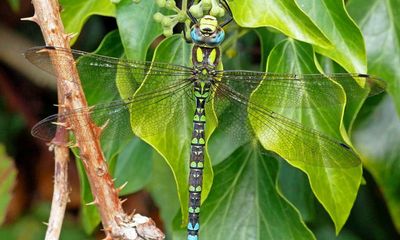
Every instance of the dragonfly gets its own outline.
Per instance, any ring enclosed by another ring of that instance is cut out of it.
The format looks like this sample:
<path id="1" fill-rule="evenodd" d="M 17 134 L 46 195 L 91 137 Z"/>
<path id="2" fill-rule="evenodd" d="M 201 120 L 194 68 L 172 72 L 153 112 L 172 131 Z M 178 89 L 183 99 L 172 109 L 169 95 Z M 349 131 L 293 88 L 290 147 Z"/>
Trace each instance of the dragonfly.
<path id="1" fill-rule="evenodd" d="M 341 140 L 334 138 L 282 115 L 261 103 L 250 95 L 255 91 L 266 102 L 270 101 L 272 105 L 281 103 L 296 108 L 307 108 L 305 102 L 322 101 L 330 105 L 343 104 L 343 100 L 332 89 L 332 84 L 351 85 L 346 91 L 355 91 L 359 89 L 368 89 L 370 97 L 384 91 L 385 84 L 381 79 L 364 74 L 339 73 L 333 74 L 289 74 L 236 70 L 221 70 L 221 51 L 220 46 L 225 36 L 222 26 L 214 16 L 206 15 L 198 20 L 191 18 L 194 23 L 189 34 L 193 43 L 191 55 L 192 66 L 175 65 L 170 63 L 138 61 L 109 57 L 86 52 L 55 47 L 37 47 L 27 51 L 24 56 L 36 66 L 54 75 L 50 55 L 67 56 L 72 54 L 80 71 L 94 78 L 92 87 L 96 87 L 96 76 L 102 75 L 103 79 L 112 79 L 106 85 L 115 90 L 115 74 L 118 82 L 138 89 L 138 79 L 144 79 L 139 88 L 132 97 L 120 99 L 50 116 L 37 123 L 32 130 L 32 135 L 45 141 L 52 141 L 58 128 L 64 126 L 53 122 L 67 122 L 73 117 L 80 114 L 89 115 L 95 124 L 101 126 L 107 123 L 102 138 L 119 136 L 121 138 L 133 131 L 136 136 L 144 137 L 155 134 L 170 124 L 181 124 L 169 116 L 181 112 L 185 122 L 185 108 L 193 112 L 189 162 L 188 191 L 189 198 L 188 209 L 187 240 L 199 240 L 200 220 L 200 211 L 206 141 L 207 107 L 213 103 L 218 112 L 223 112 L 228 102 L 234 111 L 229 111 L 229 118 L 243 123 L 239 125 L 259 139 L 269 139 L 262 144 L 264 148 L 271 149 L 267 142 L 277 141 L 284 144 L 285 149 L 275 150 L 281 157 L 291 159 L 297 153 L 302 164 L 327 168 L 346 168 L 360 165 L 360 159 L 350 146 Z M 184 106 L 182 99 L 187 99 L 191 106 Z M 130 116 L 135 123 L 135 127 L 127 120 Z M 223 118 L 223 113 L 217 116 Z M 252 119 L 250 125 L 248 118 Z"/>

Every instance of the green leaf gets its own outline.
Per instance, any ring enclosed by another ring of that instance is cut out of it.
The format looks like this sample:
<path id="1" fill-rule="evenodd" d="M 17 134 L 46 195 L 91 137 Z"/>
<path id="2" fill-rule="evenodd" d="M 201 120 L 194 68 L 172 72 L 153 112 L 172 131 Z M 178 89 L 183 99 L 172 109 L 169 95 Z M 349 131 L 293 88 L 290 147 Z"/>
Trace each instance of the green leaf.
<path id="1" fill-rule="evenodd" d="M 398 114 L 400 114 L 400 83 L 400 11 L 400 2 L 397 0 L 382 1 L 378 0 L 351 0 L 348 5 L 348 9 L 350 14 L 359 25 L 364 36 L 368 59 L 369 73 L 382 77 L 388 84 L 387 90 L 392 96 L 395 103 Z"/>
<path id="2" fill-rule="evenodd" d="M 184 218 L 183 222 L 187 222 L 188 190 L 187 178 L 189 171 L 188 162 L 190 158 L 190 145 L 192 137 L 192 132 L 193 124 L 192 120 L 194 111 L 193 100 L 188 97 L 186 92 L 181 92 L 173 97 L 169 97 L 162 101 L 152 99 L 149 102 L 149 107 L 131 111 L 131 124 L 134 132 L 141 138 L 155 148 L 160 155 L 166 160 L 172 171 L 176 182 L 182 211 Z M 191 45 L 187 44 L 183 38 L 175 35 L 167 39 L 160 43 L 155 52 L 153 60 L 154 62 L 170 63 L 187 66 L 190 58 L 191 50 Z M 149 93 L 155 90 L 170 86 L 176 81 L 176 83 L 183 80 L 179 78 L 174 79 L 162 77 L 156 75 L 146 78 L 136 93 L 137 95 Z M 203 177 L 202 200 L 204 200 L 208 194 L 211 186 L 212 179 L 212 175 L 211 163 L 206 153 L 204 173 Z M 207 104 L 206 110 L 207 114 L 207 119 L 206 136 L 210 136 L 216 125 L 216 118 L 210 105 L 212 104 Z"/>
<path id="3" fill-rule="evenodd" d="M 359 84 L 355 81 L 345 84 L 347 85 L 342 85 L 346 93 L 346 106 L 343 119 L 343 125 L 348 135 L 352 134 L 351 133 L 352 127 L 357 115 L 369 94 L 369 89 L 365 88 L 365 89 L 358 88 Z M 340 73 L 345 72 L 337 63 L 330 59 L 326 57 L 320 57 L 318 63 L 321 63 L 321 71 L 327 73 Z M 359 91 L 354 95 L 354 89 L 358 89 Z"/>
<path id="4" fill-rule="evenodd" d="M 253 28 L 262 26 L 275 28 L 290 37 L 319 46 L 323 48 L 331 48 L 332 46 L 330 42 L 327 38 L 309 18 L 297 5 L 294 1 L 284 1 L 262 0 L 244 0 L 240 1 L 230 1 L 229 5 L 232 11 L 234 19 L 239 26 Z"/>
<path id="5" fill-rule="evenodd" d="M 400 232 L 400 196 L 399 192 L 400 186 L 400 153 L 398 149 L 400 142 L 400 119 L 396 114 L 395 107 L 391 98 L 386 95 L 381 102 L 376 106 L 370 106 L 368 110 L 369 114 L 364 118 L 359 120 L 354 131 L 353 138 L 356 145 L 363 157 L 363 162 L 365 166 L 377 182 L 384 196 L 392 218 L 398 232 Z"/>
<path id="6" fill-rule="evenodd" d="M 397 166 L 399 166 L 399 155 L 396 149 L 398 145 L 399 139 L 395 134 L 398 130 L 398 117 L 395 113 L 400 114 L 400 71 L 400 17 L 399 12 L 400 6 L 400 2 L 396 0 L 383 1 L 373 0 L 360 1 L 358 0 L 351 0 L 347 5 L 349 12 L 361 28 L 365 40 L 368 59 L 369 73 L 382 77 L 388 84 L 387 89 L 388 93 L 392 96 L 391 101 L 386 97 L 379 105 L 370 107 L 368 115 L 360 119 L 360 126 L 355 129 L 354 134 L 355 143 L 365 160 L 365 165 L 368 171 L 372 173 L 384 195 L 395 226 L 400 233 L 400 201 L 398 191 L 396 185 L 398 177 Z M 379 119 L 376 119 L 376 114 L 380 114 Z M 372 144 L 374 145 L 373 149 L 368 149 Z M 384 137 L 378 143 L 379 137 Z M 383 145 L 383 149 L 378 147 Z"/>
<path id="7" fill-rule="evenodd" d="M 152 151 L 151 147 L 144 143 L 138 138 L 134 138 L 124 149 L 119 155 L 116 164 L 113 176 L 116 178 L 115 182 L 115 186 L 120 186 L 127 182 L 127 184 L 120 193 L 120 195 L 125 195 L 140 190 L 149 180 L 151 176 L 152 163 L 151 159 L 152 155 Z"/>
<path id="8" fill-rule="evenodd" d="M 316 51 L 336 61 L 349 72 L 358 73 L 356 72 L 366 73 L 367 67 L 366 68 L 367 63 L 364 43 L 363 38 L 359 29 L 355 24 L 346 11 L 343 1 L 333 0 L 316 0 L 312 1 L 308 0 L 296 0 L 298 5 L 312 20 L 330 41 L 334 47 L 333 49 L 324 48 L 320 46 L 315 46 Z"/>
<path id="9" fill-rule="evenodd" d="M 311 222 L 315 218 L 316 212 L 316 203 L 315 198 L 311 189 L 306 175 L 298 169 L 293 167 L 282 160 L 281 162 L 279 174 L 279 186 L 282 193 L 297 209 L 301 214 L 303 220 L 307 222 Z"/>
<path id="10" fill-rule="evenodd" d="M 14 186 L 16 183 L 16 179 L 17 171 L 11 158 L 7 156 L 5 148 L 1 143 L 0 145 L 0 225 L 2 224 L 5 218 L 7 211 L 9 205 L 12 198 L 12 193 Z"/>
<path id="11" fill-rule="evenodd" d="M 47 222 L 50 212 L 50 204 L 43 204 L 38 205 L 34 205 L 30 211 L 25 211 L 23 215 L 15 220 L 12 224 L 8 224 L 0 228 L 0 233 L 1 239 L 7 239 L 14 240 L 18 239 L 31 240 L 38 240 L 45 239 L 46 233 L 46 227 L 42 222 Z M 91 240 L 96 238 L 91 237 L 84 233 L 80 225 L 76 222 L 74 218 L 70 218 L 66 217 L 63 222 L 61 234 L 59 239 L 80 239 Z"/>
<path id="12" fill-rule="evenodd" d="M 157 6 L 156 1 L 140 1 L 139 3 L 135 3 L 131 0 L 125 0 L 117 4 L 116 19 L 127 58 L 134 60 L 145 60 L 147 51 L 150 45 L 157 36 L 161 35 L 162 31 L 161 24 L 153 20 L 153 16 L 155 12 L 159 11 L 159 7 Z"/>
<path id="13" fill-rule="evenodd" d="M 179 200 L 175 182 L 174 177 L 171 170 L 168 166 L 166 162 L 160 155 L 153 151 L 153 163 L 152 177 L 150 183 L 145 187 L 151 194 L 153 199 L 157 205 L 160 210 L 160 215 L 162 219 L 167 233 L 167 237 L 172 235 L 172 225 L 174 218 L 177 214 L 180 208 Z M 179 222 L 181 222 L 181 218 L 179 218 Z"/>
<path id="14" fill-rule="evenodd" d="M 225 239 L 239 240 L 244 239 L 314 239 L 312 232 L 306 227 L 297 210 L 282 196 L 276 187 L 278 167 L 276 159 L 271 155 L 264 152 L 255 144 L 249 143 L 239 148 L 228 158 L 215 167 L 215 179 L 209 196 L 202 206 L 200 237 L 206 239 L 220 240 Z"/>
<path id="15" fill-rule="evenodd" d="M 290 141 L 296 141 L 296 145 L 288 147 L 286 143 L 287 139 L 275 139 L 268 136 L 268 129 L 264 129 L 264 125 L 256 124 L 257 120 L 251 113 L 252 109 L 249 109 L 251 123 L 262 144 L 266 149 L 271 150 L 277 153 L 292 165 L 300 169 L 306 173 L 309 179 L 311 187 L 316 197 L 328 212 L 335 223 L 337 233 L 342 228 L 349 214 L 356 197 L 361 180 L 362 172 L 361 166 L 339 168 L 316 166 L 303 163 L 309 161 L 325 162 L 326 158 L 331 158 L 345 161 L 348 159 L 342 159 L 341 153 L 331 152 L 331 148 L 320 145 L 318 139 L 314 142 L 308 142 L 302 133 L 294 134 Z M 304 93 L 306 98 L 312 101 L 313 97 L 320 100 L 312 102 L 312 108 L 285 108 L 284 102 L 280 105 L 275 103 L 273 98 L 266 103 L 264 94 L 256 94 L 262 92 L 260 88 L 253 93 L 250 100 L 271 109 L 273 111 L 302 124 L 307 127 L 317 130 L 335 139 L 341 140 L 342 119 L 343 115 L 345 98 L 343 90 L 338 84 L 332 82 L 330 89 L 314 89 L 310 92 Z M 290 39 L 283 41 L 272 50 L 268 60 L 267 70 L 271 72 L 283 73 L 287 72 L 298 73 L 314 73 L 318 71 L 314 64 L 314 57 L 312 49 L 308 44 L 302 43 Z M 317 95 L 322 91 L 329 91 L 343 100 L 343 104 L 339 105 L 331 105 Z M 309 144 L 313 144 L 313 149 L 320 149 L 320 152 L 315 151 L 311 152 L 302 148 Z M 280 94 L 290 96 L 290 93 L 280 92 Z M 331 81 L 327 79 L 321 79 L 321 81 Z M 277 98 L 278 103 L 282 102 Z M 302 101 L 301 96 L 298 101 Z"/>
<path id="16" fill-rule="evenodd" d="M 20 0 L 8 0 L 8 2 L 12 10 L 17 13 L 20 9 Z"/>
<path id="17" fill-rule="evenodd" d="M 269 32 L 268 28 L 258 28 L 254 30 L 257 34 L 259 38 L 261 46 L 261 60 L 260 67 L 261 65 L 260 71 L 265 71 L 265 69 L 268 57 L 270 53 L 274 47 L 276 45 L 287 37 L 282 34 L 276 32 L 270 31 Z"/>
<path id="18" fill-rule="evenodd" d="M 75 42 L 84 24 L 88 19 L 92 15 L 115 16 L 115 7 L 111 0 L 89 0 L 85 1 L 75 0 L 60 0 L 60 4 L 62 8 L 61 15 L 65 30 L 66 33 L 72 33 L 77 34 L 72 41 Z"/>

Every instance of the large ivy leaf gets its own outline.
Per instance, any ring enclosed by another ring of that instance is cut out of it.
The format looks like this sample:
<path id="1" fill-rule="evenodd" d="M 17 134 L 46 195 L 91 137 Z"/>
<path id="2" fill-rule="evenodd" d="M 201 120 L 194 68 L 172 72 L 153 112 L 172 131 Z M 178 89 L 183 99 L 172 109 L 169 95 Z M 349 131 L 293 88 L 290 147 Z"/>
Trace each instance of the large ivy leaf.
<path id="1" fill-rule="evenodd" d="M 184 218 L 185 223 L 187 219 L 188 193 L 188 184 L 187 182 L 189 170 L 188 162 L 190 158 L 190 145 L 192 136 L 194 105 L 193 99 L 186 95 L 190 93 L 180 91 L 179 93 L 171 92 L 169 96 L 165 96 L 166 101 L 153 102 L 149 107 L 138 110 L 131 110 L 131 123 L 134 132 L 157 150 L 167 162 L 172 170 L 177 186 L 179 197 Z M 173 36 L 163 41 L 157 48 L 154 55 L 153 61 L 157 62 L 178 64 L 187 66 L 190 58 L 191 50 L 191 45 L 187 44 L 183 38 L 179 36 Z M 173 79 L 155 75 L 154 76 L 146 78 L 136 94 L 145 94 L 164 87 L 171 86 L 172 81 L 183 81 L 179 78 Z M 210 189 L 213 176 L 210 161 L 206 153 L 204 173 L 203 177 L 202 200 L 204 200 L 208 194 Z M 206 137 L 210 136 L 216 125 L 216 118 L 210 104 L 207 104 L 206 110 L 207 114 L 207 118 Z"/>
<path id="2" fill-rule="evenodd" d="M 159 9 L 155 1 L 141 1 L 137 3 L 131 0 L 124 0 L 117 4 L 116 19 L 127 58 L 135 60 L 145 60 L 147 51 L 150 45 L 157 36 L 161 35 L 162 31 L 161 25 L 157 22 L 153 20 L 153 16 Z"/>
<path id="3" fill-rule="evenodd" d="M 366 58 L 363 40 L 360 31 L 354 23 L 349 17 L 344 7 L 343 2 L 332 0 L 324 0 L 312 1 L 308 0 L 286 1 L 256 0 L 247 0 L 239 2 L 235 1 L 230 2 L 235 21 L 241 26 L 246 27 L 258 27 L 263 26 L 272 27 L 295 39 L 313 44 L 317 51 L 333 59 L 342 65 L 348 72 L 366 72 Z"/>
<path id="4" fill-rule="evenodd" d="M 316 202 L 307 177 L 303 172 L 298 169 L 293 167 L 282 160 L 281 162 L 279 174 L 279 186 L 282 193 L 297 209 L 301 213 L 302 219 L 306 222 L 310 222 L 315 219 L 316 213 Z"/>
<path id="5" fill-rule="evenodd" d="M 366 73 L 366 65 L 367 63 L 364 42 L 360 30 L 346 12 L 343 1 L 333 0 L 296 0 L 299 6 L 312 20 L 327 37 L 334 47 L 333 49 L 323 48 L 319 46 L 315 46 L 316 51 L 324 55 L 329 57 L 337 62 L 349 72 L 355 72 Z"/>
<path id="6" fill-rule="evenodd" d="M 366 87 L 365 89 L 357 88 L 361 85 L 355 81 L 346 84 L 342 86 L 346 93 L 346 106 L 343 119 L 343 124 L 344 128 L 342 133 L 346 135 L 351 135 L 352 127 L 358 113 L 363 105 L 365 100 L 368 96 L 370 91 Z M 321 68 L 321 72 L 328 73 L 341 73 L 346 71 L 342 67 L 335 62 L 329 58 L 322 56 L 316 55 L 319 61 L 317 66 Z M 353 94 L 354 89 L 359 89 L 358 94 Z"/>
<path id="7" fill-rule="evenodd" d="M 292 149 L 285 145 L 284 139 L 266 139 L 264 132 L 268 130 L 256 124 L 257 119 L 253 118 L 251 113 L 250 120 L 252 123 L 254 130 L 259 137 L 262 144 L 266 149 L 274 151 L 284 158 L 292 165 L 300 169 L 306 173 L 309 179 L 311 187 L 315 195 L 328 212 L 335 223 L 337 233 L 341 229 L 349 215 L 352 206 L 355 200 L 359 186 L 361 181 L 362 171 L 361 165 L 347 168 L 326 168 L 319 166 L 315 166 L 304 164 L 304 160 L 311 159 L 319 159 L 322 163 L 327 155 L 334 158 L 341 157 L 320 146 L 321 151 L 315 152 L 310 156 L 306 151 L 302 151 L 302 144 L 311 144 L 306 142 L 302 143 L 302 134 L 298 133 L 298 145 L 297 149 Z M 322 100 L 314 101 L 311 108 L 286 108 L 278 104 L 274 104 L 271 98 L 271 102 L 265 103 L 264 98 L 262 94 L 257 94 L 257 90 L 251 95 L 251 100 L 260 104 L 264 104 L 273 111 L 305 125 L 310 128 L 315 129 L 331 137 L 338 139 L 342 139 L 341 132 L 345 98 L 343 90 L 338 84 L 332 82 L 330 89 L 315 89 L 311 92 L 307 92 L 307 97 L 318 97 L 319 91 L 329 91 L 334 94 L 343 99 L 343 105 L 332 105 Z M 267 70 L 273 72 L 311 73 L 319 72 L 314 64 L 312 49 L 309 45 L 289 39 L 278 44 L 272 51 L 268 59 Z M 321 81 L 331 81 L 327 79 L 321 79 Z M 280 93 L 284 95 L 291 93 Z"/>
<path id="8" fill-rule="evenodd" d="M 398 149 L 400 142 L 400 120 L 395 110 L 395 107 L 391 98 L 387 96 L 377 106 L 371 107 L 367 110 L 371 113 L 366 117 L 359 120 L 359 124 L 357 124 L 353 135 L 355 144 L 362 154 L 365 166 L 374 177 L 380 187 L 390 211 L 391 216 L 398 231 L 400 232 L 400 196 L 399 192 L 400 186 L 400 153 Z"/>
<path id="9" fill-rule="evenodd" d="M 333 47 L 327 38 L 300 8 L 296 4 L 294 1 L 253 0 L 243 0 L 241 1 L 229 1 L 229 5 L 232 11 L 234 19 L 239 26 L 252 28 L 265 26 L 274 28 L 293 38 L 319 46 L 323 48 L 328 48 Z"/>
<path id="10" fill-rule="evenodd" d="M 314 239 L 313 235 L 301 219 L 297 210 L 281 195 L 276 186 L 278 167 L 277 162 L 272 155 L 261 152 L 257 145 L 258 144 L 248 143 L 238 149 L 228 158 L 215 167 L 215 176 L 214 183 L 209 196 L 202 206 L 201 224 L 200 237 L 206 239 L 215 239 L 213 240 L 226 239 L 238 240 L 245 239 Z"/>
<path id="11" fill-rule="evenodd" d="M 115 7 L 111 0 L 90 0 L 86 1 L 72 0 L 59 0 L 62 7 L 61 16 L 64 26 L 65 32 L 77 34 L 72 40 L 75 41 L 82 28 L 84 24 L 88 19 L 92 15 L 115 16 Z"/>
<path id="12" fill-rule="evenodd" d="M 5 148 L 1 143 L 0 145 L 0 225 L 2 224 L 6 215 L 8 207 L 10 203 L 12 196 L 12 191 L 16 182 L 16 176 L 17 172 L 12 160 L 8 157 L 6 153 Z"/>
<path id="13" fill-rule="evenodd" d="M 398 114 L 400 114 L 400 98 L 395 96 L 400 96 L 400 11 L 400 2 L 397 0 L 382 1 L 378 0 L 353 0 L 349 2 L 348 7 L 349 12 L 360 27 L 365 40 L 368 59 L 369 73 L 382 77 L 388 84 L 387 91 L 393 96 Z"/>
<path id="14" fill-rule="evenodd" d="M 369 72 L 381 77 L 388 83 L 387 90 L 392 97 L 394 107 L 388 98 L 378 105 L 376 109 L 371 108 L 364 119 L 360 119 L 360 126 L 355 129 L 354 136 L 356 146 L 360 148 L 360 152 L 365 158 L 365 167 L 372 173 L 384 195 L 387 202 L 392 218 L 397 229 L 400 233 L 400 201 L 398 197 L 396 184 L 398 181 L 396 166 L 399 166 L 399 155 L 396 149 L 400 140 L 399 135 L 395 134 L 398 128 L 398 119 L 393 111 L 397 110 L 397 115 L 400 114 L 400 73 L 399 67 L 400 63 L 400 16 L 399 18 L 400 1 L 394 0 L 387 1 L 369 0 L 365 1 L 353 0 L 348 3 L 348 10 L 360 27 L 365 39 L 368 59 Z M 385 138 L 380 141 L 376 139 L 381 136 Z M 375 144 L 373 148 L 368 148 L 371 144 Z"/>

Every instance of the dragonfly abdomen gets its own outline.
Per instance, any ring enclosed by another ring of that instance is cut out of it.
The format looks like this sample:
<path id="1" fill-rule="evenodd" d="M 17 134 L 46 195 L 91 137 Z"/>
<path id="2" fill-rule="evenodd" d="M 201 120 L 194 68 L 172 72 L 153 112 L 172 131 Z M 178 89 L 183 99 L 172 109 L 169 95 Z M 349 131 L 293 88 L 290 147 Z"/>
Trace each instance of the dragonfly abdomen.
<path id="1" fill-rule="evenodd" d="M 190 163 L 189 186 L 189 206 L 188 213 L 189 211 L 188 234 L 188 239 L 197 239 L 197 236 L 199 228 L 199 219 L 201 199 L 202 184 L 202 180 L 204 164 L 205 129 L 206 118 L 205 113 L 205 103 L 209 93 L 209 88 L 205 91 L 203 87 L 197 88 L 195 83 L 196 108 L 194 115 L 193 122 L 193 128 L 191 146 Z"/>

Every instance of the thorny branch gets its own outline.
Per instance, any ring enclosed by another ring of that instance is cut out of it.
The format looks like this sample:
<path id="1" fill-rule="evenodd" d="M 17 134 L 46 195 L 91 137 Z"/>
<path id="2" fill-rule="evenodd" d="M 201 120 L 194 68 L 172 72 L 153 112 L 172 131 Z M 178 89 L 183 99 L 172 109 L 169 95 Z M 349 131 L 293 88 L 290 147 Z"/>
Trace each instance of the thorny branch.
<path id="1" fill-rule="evenodd" d="M 125 239 L 129 240 L 150 239 L 163 239 L 164 235 L 150 218 L 144 217 L 137 214 L 133 215 L 128 215 L 123 211 L 121 202 L 118 196 L 120 188 L 115 189 L 111 176 L 103 154 L 100 147 L 99 139 L 102 129 L 92 123 L 88 115 L 80 114 L 71 118 L 70 122 L 59 124 L 54 143 L 57 143 L 55 147 L 56 161 L 56 176 L 55 187 L 60 188 L 58 191 L 63 200 L 57 198 L 54 192 L 52 209 L 57 208 L 58 214 L 62 214 L 61 218 L 52 212 L 51 215 L 60 218 L 53 221 L 51 216 L 48 231 L 49 237 L 45 239 L 58 239 L 65 206 L 62 206 L 66 200 L 64 193 L 68 194 L 67 188 L 66 165 L 67 159 L 64 154 L 68 149 L 58 143 L 66 143 L 67 129 L 71 129 L 75 134 L 77 146 L 79 147 L 81 157 L 89 182 L 94 199 L 93 204 L 97 205 L 99 210 L 102 222 L 106 235 L 106 239 Z M 87 103 L 81 87 L 78 73 L 72 55 L 63 60 L 64 63 L 68 60 L 68 64 L 58 64 L 60 56 L 52 52 L 50 54 L 57 80 L 60 107 L 59 112 L 87 107 Z M 64 29 L 59 12 L 60 8 L 56 0 L 32 0 L 35 9 L 35 13 L 33 17 L 23 19 L 36 22 L 40 27 L 47 46 L 55 46 L 69 49 L 69 41 L 72 36 L 64 33 Z M 51 238 L 49 233 L 56 233 Z M 61 206 L 53 206 L 58 203 Z M 60 179 L 56 179 L 59 175 Z M 59 183 L 64 186 L 59 186 Z"/>

